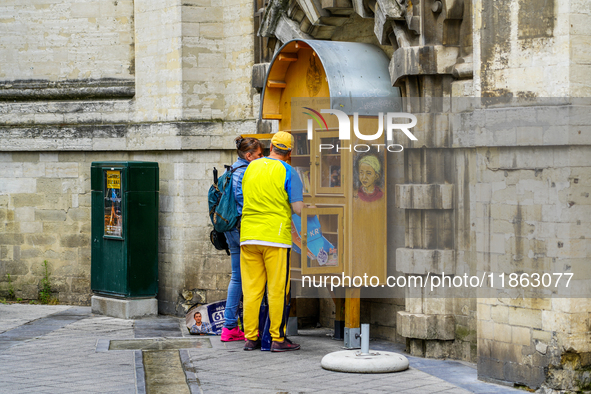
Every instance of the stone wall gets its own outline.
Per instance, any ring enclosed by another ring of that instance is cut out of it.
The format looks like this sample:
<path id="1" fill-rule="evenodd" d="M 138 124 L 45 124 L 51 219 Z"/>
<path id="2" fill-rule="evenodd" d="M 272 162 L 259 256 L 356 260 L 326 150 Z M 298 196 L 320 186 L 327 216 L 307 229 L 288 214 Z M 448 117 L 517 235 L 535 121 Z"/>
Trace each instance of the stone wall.
<path id="1" fill-rule="evenodd" d="M 514 109 L 487 109 L 489 119 L 506 123 L 504 128 L 483 134 L 472 131 L 473 143 L 477 147 L 476 205 L 472 215 L 475 221 L 477 262 L 482 269 L 498 273 L 506 272 L 573 273 L 578 282 L 587 280 L 588 244 L 586 239 L 590 236 L 588 191 L 579 182 L 591 175 L 591 163 L 589 159 L 588 106 L 579 107 L 572 99 L 564 107 L 556 103 L 532 110 Z M 496 2 L 484 0 L 475 3 L 476 18 L 474 29 L 475 65 L 475 89 L 484 97 L 566 97 L 589 96 L 589 52 L 584 48 L 590 37 L 586 27 L 590 12 L 587 2 L 527 1 Z M 589 383 L 586 358 L 589 351 L 589 332 L 586 323 L 591 309 L 587 299 L 545 296 L 530 298 L 517 292 L 508 291 L 496 298 L 483 298 L 478 300 L 478 371 L 482 378 L 514 382 L 534 388 L 542 386 L 558 390 L 583 390 Z M 529 124 L 518 127 L 524 119 Z"/>
<path id="2" fill-rule="evenodd" d="M 0 79 L 3 85 L 19 81 L 99 80 L 113 78 L 126 79 L 134 77 L 134 0 L 118 0 L 94 2 L 79 0 L 40 0 L 25 2 L 14 0 L 5 0 L 0 5 Z"/>
<path id="3" fill-rule="evenodd" d="M 102 160 L 139 160 L 158 161 L 160 166 L 159 259 L 159 308 L 162 313 L 183 314 L 185 303 L 214 301 L 225 297 L 230 271 L 229 259 L 210 245 L 206 197 L 212 178 L 212 169 L 235 161 L 233 138 L 240 134 L 256 132 L 250 77 L 252 65 L 252 3 L 248 1 L 192 1 L 121 0 L 104 3 L 39 1 L 28 5 L 11 2 L 2 3 L 0 60 L 0 89 L 0 106 L 0 216 L 3 226 L 0 236 L 0 294 L 7 295 L 9 273 L 18 297 L 36 299 L 43 260 L 48 260 L 55 291 L 61 302 L 87 304 L 90 296 L 90 218 L 89 175 L 91 162 Z M 34 63 L 40 54 L 47 54 L 40 63 Z"/>
<path id="4" fill-rule="evenodd" d="M 11 275 L 16 297 L 36 300 L 44 259 L 49 263 L 53 288 L 61 303 L 88 304 L 90 295 L 90 166 L 93 161 L 110 160 L 134 160 L 157 161 L 160 167 L 159 258 L 159 298 L 161 310 L 167 313 L 182 313 L 181 303 L 187 302 L 182 296 L 183 290 L 189 289 L 195 291 L 194 301 L 206 302 L 224 298 L 229 278 L 228 256 L 213 249 L 208 240 L 209 226 L 206 200 L 214 166 L 220 168 L 222 163 L 230 163 L 235 159 L 232 150 L 219 149 L 160 151 L 91 151 L 1 152 L 0 172 L 1 218 L 4 225 L 1 238 L 0 290 L 5 296 L 9 287 L 7 274 Z M 114 138 L 109 145 L 115 148 L 126 140 Z M 232 135 L 226 134 L 221 138 L 231 140 Z"/>
<path id="5" fill-rule="evenodd" d="M 489 272 L 562 273 L 574 273 L 571 289 L 576 289 L 589 279 L 588 264 L 588 239 L 591 235 L 589 187 L 583 183 L 591 174 L 591 148 L 587 146 L 543 147 L 533 148 L 483 148 L 478 151 L 479 161 L 482 165 L 476 185 L 477 199 L 475 216 L 476 224 L 478 264 Z M 565 353 L 572 353 L 575 358 L 590 353 L 588 324 L 590 305 L 588 298 L 565 298 L 547 293 L 546 298 L 530 298 L 517 291 L 509 289 L 503 297 L 478 299 L 479 374 L 485 377 L 539 387 L 545 381 L 550 388 L 576 390 L 585 385 L 585 361 L 576 366 L 565 359 Z"/>
<path id="6" fill-rule="evenodd" d="M 5 0 L 0 7 L 0 100 L 0 130 L 0 292 L 7 293 L 9 273 L 18 296 L 35 297 L 43 260 L 48 260 L 60 301 L 87 304 L 89 293 L 89 166 L 94 159 L 151 160 L 160 162 L 160 312 L 182 314 L 184 304 L 223 299 L 229 275 L 229 259 L 208 245 L 205 197 L 213 166 L 232 162 L 233 136 L 256 130 L 258 94 L 251 88 L 252 50 L 252 1 L 142 0 L 98 3 L 41 1 L 25 4 Z M 440 273 L 452 266 L 453 275 L 513 272 L 573 272 L 580 282 L 588 279 L 590 219 L 591 130 L 586 117 L 590 106 L 569 102 L 526 109 L 515 107 L 510 98 L 589 96 L 591 9 L 587 1 L 445 0 L 437 4 L 357 0 L 349 2 L 325 2 L 302 8 L 299 2 L 271 2 L 276 12 L 263 21 L 263 30 L 283 42 L 294 37 L 369 42 L 379 45 L 391 57 L 390 80 L 408 97 L 492 97 L 502 99 L 494 107 L 449 109 L 434 117 L 425 106 L 406 108 L 419 117 L 417 145 L 401 139 L 406 152 L 390 162 L 388 229 L 388 275 L 425 274 L 424 261 L 432 261 L 429 272 Z M 478 298 L 423 298 L 424 294 L 409 292 L 387 299 L 363 300 L 361 321 L 372 323 L 372 336 L 406 341 L 411 354 L 477 361 L 480 378 L 565 390 L 580 390 L 589 384 L 589 301 L 582 298 L 530 298 L 511 292 Z M 333 304 L 322 301 L 318 307 L 322 323 L 332 324 Z M 484 127 L 491 119 L 505 125 L 494 130 Z"/>
<path id="7" fill-rule="evenodd" d="M 591 4 L 583 0 L 571 0 L 570 2 L 569 27 L 570 41 L 569 43 L 570 49 L 569 53 L 570 57 L 569 71 L 570 95 L 574 97 L 589 97 L 591 94 L 589 84 L 589 67 L 591 64 L 591 53 L 589 50 L 591 42 Z"/>

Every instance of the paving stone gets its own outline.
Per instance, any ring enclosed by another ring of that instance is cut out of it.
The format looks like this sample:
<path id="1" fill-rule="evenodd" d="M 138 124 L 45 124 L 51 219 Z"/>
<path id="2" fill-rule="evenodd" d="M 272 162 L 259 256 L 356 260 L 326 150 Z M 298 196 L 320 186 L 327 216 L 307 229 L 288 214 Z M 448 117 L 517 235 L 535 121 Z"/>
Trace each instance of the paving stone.
<path id="1" fill-rule="evenodd" d="M 21 393 L 128 393 L 145 393 L 144 370 L 141 351 L 116 351 L 100 350 L 100 345 L 111 340 L 127 340 L 136 338 L 189 337 L 180 325 L 182 319 L 164 316 L 133 321 L 92 315 L 89 308 L 35 309 L 35 321 L 25 317 L 33 310 L 11 306 L 11 324 L 4 322 L 4 315 L 0 313 L 0 327 L 13 327 L 0 334 L 0 392 Z M 301 335 L 294 339 L 303 346 L 301 351 L 279 354 L 259 351 L 243 352 L 241 342 L 223 343 L 216 337 L 210 337 L 212 348 L 181 350 L 180 359 L 185 370 L 185 377 L 191 380 L 191 392 L 216 393 L 239 392 L 257 393 L 354 392 L 459 393 L 492 393 L 521 392 L 510 388 L 477 381 L 475 368 L 459 362 L 416 358 L 408 356 L 411 368 L 403 372 L 391 374 L 348 374 L 322 370 L 320 360 L 326 353 L 341 350 L 342 342 L 327 339 L 325 330 L 300 330 Z M 372 348 L 390 351 L 402 351 L 399 345 L 381 341 L 372 341 Z M 2 349 L 2 343 L 11 345 Z"/>

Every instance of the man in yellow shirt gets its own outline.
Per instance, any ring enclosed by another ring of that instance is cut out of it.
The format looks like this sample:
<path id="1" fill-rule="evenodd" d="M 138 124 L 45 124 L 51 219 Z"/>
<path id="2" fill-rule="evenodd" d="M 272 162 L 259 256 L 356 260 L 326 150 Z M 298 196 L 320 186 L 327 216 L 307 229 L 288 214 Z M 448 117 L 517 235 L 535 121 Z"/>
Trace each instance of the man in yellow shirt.
<path id="1" fill-rule="evenodd" d="M 300 215 L 303 205 L 302 184 L 297 172 L 285 161 L 290 158 L 292 145 L 291 134 L 284 132 L 278 132 L 272 137 L 270 157 L 257 159 L 250 163 L 243 177 L 242 187 L 244 202 L 242 213 L 240 238 L 241 246 L 241 266 L 244 301 L 244 330 L 247 341 L 243 350 L 252 350 L 260 348 L 261 343 L 258 335 L 259 327 L 259 309 L 267 283 L 270 323 L 270 332 L 272 339 L 271 352 L 279 352 L 297 350 L 301 347 L 285 337 L 285 329 L 288 317 L 283 312 L 290 298 L 290 264 L 289 260 L 291 245 L 291 210 Z"/>

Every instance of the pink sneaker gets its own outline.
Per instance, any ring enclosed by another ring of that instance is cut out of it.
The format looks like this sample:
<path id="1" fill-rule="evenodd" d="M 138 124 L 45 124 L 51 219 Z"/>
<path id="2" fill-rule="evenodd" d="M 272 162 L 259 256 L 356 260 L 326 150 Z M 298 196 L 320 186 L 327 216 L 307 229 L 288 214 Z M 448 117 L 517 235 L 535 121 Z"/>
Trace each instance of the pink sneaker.
<path id="1" fill-rule="evenodd" d="M 229 329 L 223 326 L 221 336 L 221 341 L 223 342 L 238 341 L 244 341 L 245 339 L 244 333 L 237 327 L 232 328 L 234 329 Z"/>

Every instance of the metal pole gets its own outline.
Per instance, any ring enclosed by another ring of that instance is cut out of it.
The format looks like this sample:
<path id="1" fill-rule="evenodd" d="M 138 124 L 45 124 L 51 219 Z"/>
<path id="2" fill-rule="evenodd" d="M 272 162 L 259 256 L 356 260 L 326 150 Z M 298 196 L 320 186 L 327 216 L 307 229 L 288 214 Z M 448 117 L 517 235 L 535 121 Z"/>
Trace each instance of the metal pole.
<path id="1" fill-rule="evenodd" d="M 368 324 L 361 324 L 361 354 L 364 355 L 368 355 L 369 353 L 369 337 L 370 325 Z"/>

